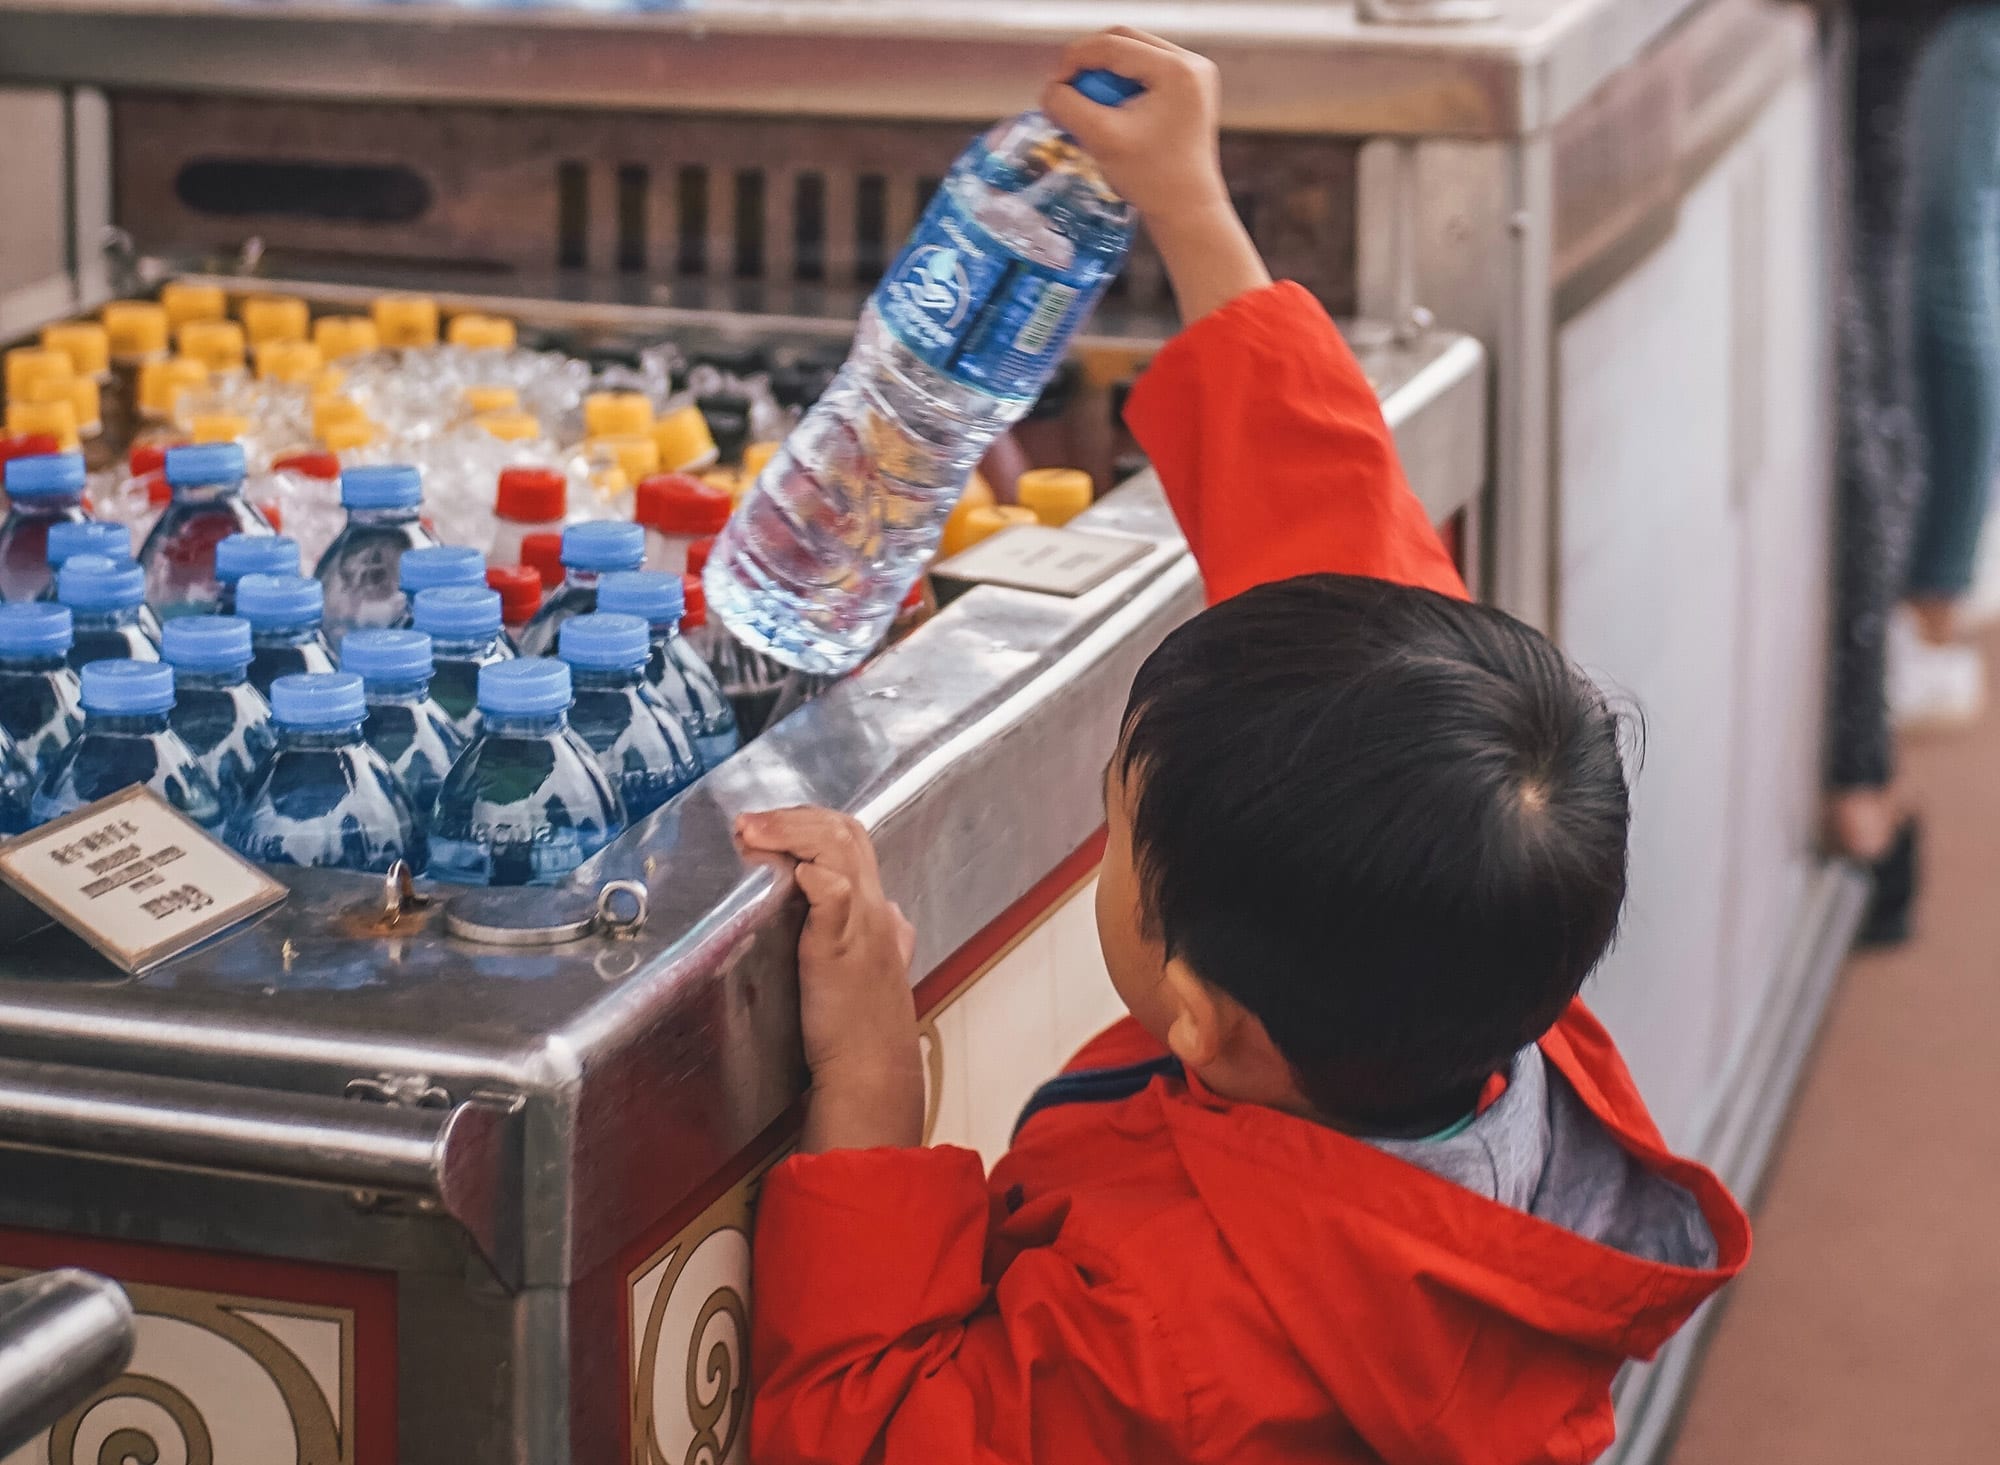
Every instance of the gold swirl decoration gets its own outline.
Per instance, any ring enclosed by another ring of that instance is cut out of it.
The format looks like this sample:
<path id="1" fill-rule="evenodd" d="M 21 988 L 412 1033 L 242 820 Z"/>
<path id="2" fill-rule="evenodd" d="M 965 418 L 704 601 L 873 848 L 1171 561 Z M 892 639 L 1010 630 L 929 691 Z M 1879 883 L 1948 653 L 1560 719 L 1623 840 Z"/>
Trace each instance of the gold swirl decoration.
<path id="1" fill-rule="evenodd" d="M 47 1447 L 50 1465 L 213 1465 L 213 1442 L 200 1412 L 186 1394 L 160 1379 L 129 1372 L 98 1391 L 54 1426 Z M 163 1423 L 167 1432 L 164 1439 L 158 1431 Z M 86 1453 L 77 1453 L 80 1440 Z"/>

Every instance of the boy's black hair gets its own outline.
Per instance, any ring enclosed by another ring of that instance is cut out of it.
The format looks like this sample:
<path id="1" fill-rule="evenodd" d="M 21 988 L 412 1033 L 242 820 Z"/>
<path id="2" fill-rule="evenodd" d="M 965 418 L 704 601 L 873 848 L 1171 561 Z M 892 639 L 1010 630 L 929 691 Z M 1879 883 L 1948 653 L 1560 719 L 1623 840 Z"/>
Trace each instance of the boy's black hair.
<path id="1" fill-rule="evenodd" d="M 1172 633 L 1139 670 L 1123 720 L 1117 766 L 1127 798 L 1148 934 L 1260 1019 L 1308 1098 L 1330 1120 L 1397 1127 L 1456 1117 L 1486 1078 L 1552 1025 L 1611 943 L 1626 888 L 1629 794 L 1619 748 L 1621 721 L 1601 693 L 1547 638 L 1500 611 L 1381 580 L 1319 574 L 1258 587 L 1209 609 Z"/>

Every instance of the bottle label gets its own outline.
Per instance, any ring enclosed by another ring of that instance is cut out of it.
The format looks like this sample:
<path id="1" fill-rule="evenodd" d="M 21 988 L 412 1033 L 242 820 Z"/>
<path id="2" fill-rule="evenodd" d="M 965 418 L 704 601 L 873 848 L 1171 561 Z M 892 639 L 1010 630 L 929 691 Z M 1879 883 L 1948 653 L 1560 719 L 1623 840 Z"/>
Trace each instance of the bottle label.
<path id="1" fill-rule="evenodd" d="M 994 397 L 1018 400 L 1034 398 L 1064 355 L 1070 339 L 1108 283 L 1119 257 L 1088 253 L 1068 270 L 1040 264 L 1017 255 L 965 212 L 948 186 L 939 189 L 904 249 L 875 291 L 874 302 L 883 322 L 909 350 L 935 368 Z"/>

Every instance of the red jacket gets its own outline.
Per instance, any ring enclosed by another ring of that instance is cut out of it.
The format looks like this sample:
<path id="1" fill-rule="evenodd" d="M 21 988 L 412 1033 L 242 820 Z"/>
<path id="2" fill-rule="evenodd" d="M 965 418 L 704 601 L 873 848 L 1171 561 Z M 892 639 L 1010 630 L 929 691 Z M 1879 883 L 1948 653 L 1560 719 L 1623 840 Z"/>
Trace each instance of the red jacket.
<path id="1" fill-rule="evenodd" d="M 753 1460 L 762 1465 L 799 1461 L 937 1465 L 977 1462 L 1486 1465 L 1590 1461 L 1612 1440 L 1609 1383 L 1626 1358 L 1649 1356 L 1748 1257 L 1748 1223 L 1714 1175 L 1667 1152 L 1608 1036 L 1579 1003 L 1539 1044 L 1548 1080 L 1615 1172 L 1606 1183 L 1654 1204 L 1665 1194 L 1706 1243 L 1703 1267 L 1651 1260 L 1467 1189 L 1362 1140 L 1272 1110 L 1223 1100 L 1176 1072 L 1154 1076 L 1134 1093 L 1037 1111 L 988 1179 L 976 1154 L 960 1149 L 843 1151 L 786 1159 L 764 1183 L 755 1243 Z M 1370 574 L 1463 595 L 1463 586 L 1401 474 L 1372 390 L 1319 307 L 1294 285 L 1247 296 L 1190 328 L 1164 350 L 1134 395 L 1129 417 L 1159 472 L 1215 599 L 1267 580 L 1323 569 Z M 1161 1050 L 1129 1019 L 1092 1042 L 1070 1068 L 1095 1071 L 1160 1057 Z"/>

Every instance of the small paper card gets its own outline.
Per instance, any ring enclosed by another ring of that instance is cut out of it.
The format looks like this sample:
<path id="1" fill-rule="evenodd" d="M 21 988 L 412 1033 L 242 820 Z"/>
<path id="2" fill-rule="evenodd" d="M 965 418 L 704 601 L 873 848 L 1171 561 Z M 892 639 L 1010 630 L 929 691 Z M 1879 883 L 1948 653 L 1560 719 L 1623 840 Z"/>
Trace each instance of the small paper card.
<path id="1" fill-rule="evenodd" d="M 0 879 L 62 923 L 120 967 L 136 975 L 170 959 L 238 921 L 284 900 L 287 889 L 219 842 L 144 786 L 135 785 L 0 845 Z"/>
<path id="2" fill-rule="evenodd" d="M 935 576 L 1070 597 L 1080 596 L 1146 555 L 1154 546 L 1147 540 L 1036 525 L 1021 525 L 1002 530 L 932 568 Z"/>

